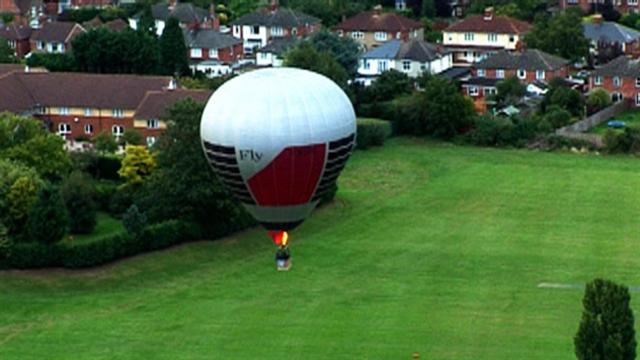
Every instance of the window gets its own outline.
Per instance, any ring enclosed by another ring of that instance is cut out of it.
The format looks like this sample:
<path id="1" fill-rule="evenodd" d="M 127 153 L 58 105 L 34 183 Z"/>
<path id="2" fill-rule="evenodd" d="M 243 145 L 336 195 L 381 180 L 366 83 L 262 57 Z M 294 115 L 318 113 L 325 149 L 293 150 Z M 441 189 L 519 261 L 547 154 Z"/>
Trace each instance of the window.
<path id="1" fill-rule="evenodd" d="M 427 67 L 427 63 L 421 63 L 420 65 L 420 69 L 421 71 L 425 71 Z"/>
<path id="2" fill-rule="evenodd" d="M 378 61 L 378 66 L 379 72 L 382 72 L 387 70 L 388 69 L 388 65 L 387 61 L 383 60 L 379 60 L 381 61 Z"/>
<path id="3" fill-rule="evenodd" d="M 473 86 L 471 87 L 469 87 L 468 93 L 469 91 L 469 96 L 475 97 L 478 96 L 479 92 L 477 87 Z"/>
<path id="4" fill-rule="evenodd" d="M 485 77 L 486 75 L 485 69 L 478 69 L 477 72 L 477 76 L 480 77 Z"/>
<path id="5" fill-rule="evenodd" d="M 157 129 L 160 127 L 159 122 L 157 119 L 149 119 L 151 120 L 147 120 L 147 128 L 150 129 Z"/>
<path id="6" fill-rule="evenodd" d="M 602 77 L 600 76 L 596 76 L 594 79 L 594 84 L 597 85 L 601 85 L 602 83 Z"/>
<path id="7" fill-rule="evenodd" d="M 70 111 L 71 110 L 67 107 L 62 107 L 58 110 L 60 110 L 60 115 L 69 115 Z"/>
<path id="8" fill-rule="evenodd" d="M 268 59 L 268 55 L 270 54 L 266 53 L 261 53 L 263 52 L 259 53 L 259 55 L 262 60 L 266 60 Z"/>
<path id="9" fill-rule="evenodd" d="M 92 116 L 93 111 L 92 110 L 91 108 L 85 108 L 84 111 L 84 116 L 88 116 L 86 117 Z"/>
<path id="10" fill-rule="evenodd" d="M 498 40 L 498 35 L 494 33 L 489 33 L 488 36 L 488 41 L 491 42 L 497 42 Z"/>
<path id="11" fill-rule="evenodd" d="M 387 39 L 387 33 L 385 32 L 375 32 L 374 37 L 376 41 L 386 41 Z"/>
<path id="12" fill-rule="evenodd" d="M 114 125 L 112 128 L 112 132 L 114 136 L 120 136 L 124 134 L 124 127 L 120 125 Z"/>
<path id="13" fill-rule="evenodd" d="M 150 137 L 146 137 L 147 147 L 152 147 L 156 142 L 156 137 L 152 137 L 152 136 Z"/>
<path id="14" fill-rule="evenodd" d="M 240 26 L 236 25 L 234 25 L 233 28 L 233 36 L 236 37 L 240 37 L 240 32 L 241 34 L 240 28 L 241 30 Z"/>
<path id="15" fill-rule="evenodd" d="M 368 60 L 363 60 L 363 65 L 364 69 L 369 70 L 371 66 L 370 61 Z"/>
<path id="16" fill-rule="evenodd" d="M 37 41 L 36 43 L 38 51 L 39 50 L 43 50 L 45 47 L 45 45 L 43 41 Z"/>
<path id="17" fill-rule="evenodd" d="M 343 30 L 338 30 L 337 32 L 338 36 L 342 37 L 344 34 Z"/>
<path id="18" fill-rule="evenodd" d="M 536 79 L 539 80 L 544 80 L 545 78 L 545 71 L 543 70 L 536 70 Z"/>
<path id="19" fill-rule="evenodd" d="M 190 57 L 193 58 L 201 58 L 202 56 L 202 49 L 200 48 L 192 48 L 190 51 Z"/>
<path id="20" fill-rule="evenodd" d="M 497 89 L 493 87 L 487 87 L 489 88 L 485 88 L 484 93 L 486 96 L 491 95 L 497 94 Z"/>
<path id="21" fill-rule="evenodd" d="M 360 40 L 364 38 L 364 33 L 357 31 L 351 33 L 351 37 L 356 40 Z"/>
<path id="22" fill-rule="evenodd" d="M 635 100 L 636 104 L 636 105 L 640 105 L 640 93 L 637 93 L 636 96 Z"/>
<path id="23" fill-rule="evenodd" d="M 639 77 L 637 78 L 636 79 L 636 87 L 640 87 L 640 77 Z"/>
<path id="24" fill-rule="evenodd" d="M 113 117 L 116 118 L 123 118 L 124 116 L 124 111 L 121 109 L 113 109 Z"/>
<path id="25" fill-rule="evenodd" d="M 404 60 L 402 62 L 402 68 L 404 72 L 410 71 L 411 67 L 411 61 L 405 60 Z"/>
<path id="26" fill-rule="evenodd" d="M 294 27 L 294 28 L 291 29 L 291 33 L 294 37 L 295 36 L 297 35 L 298 29 Z"/>
<path id="27" fill-rule="evenodd" d="M 514 35 L 510 35 L 509 38 L 509 42 L 515 42 L 515 37 Z"/>
<path id="28" fill-rule="evenodd" d="M 272 27 L 271 28 L 271 35 L 274 36 L 282 36 L 284 35 L 284 31 L 283 27 L 278 26 L 274 26 Z"/>
<path id="29" fill-rule="evenodd" d="M 51 43 L 50 44 L 50 52 L 58 52 L 58 43 L 53 42 Z"/>
<path id="30" fill-rule="evenodd" d="M 251 29 L 251 34 L 256 35 L 260 33 L 260 27 L 258 26 L 252 26 Z"/>
<path id="31" fill-rule="evenodd" d="M 611 96 L 613 102 L 618 102 L 622 100 L 623 98 L 621 94 L 616 92 L 617 93 L 613 93 Z"/>
<path id="32" fill-rule="evenodd" d="M 496 78 L 499 79 L 504 79 L 505 76 L 504 69 L 497 69 L 496 72 Z"/>
<path id="33" fill-rule="evenodd" d="M 218 50 L 216 49 L 209 49 L 209 58 L 213 58 L 216 59 L 218 58 Z"/>
<path id="34" fill-rule="evenodd" d="M 517 72 L 517 77 L 520 79 L 525 79 L 526 77 L 526 70 L 522 69 L 518 69 Z"/>
<path id="35" fill-rule="evenodd" d="M 93 125 L 89 124 L 85 124 L 87 125 L 84 125 L 84 130 L 85 134 L 92 134 L 93 132 Z"/>
<path id="36" fill-rule="evenodd" d="M 401 37 L 401 32 L 397 32 L 396 35 L 396 39 L 400 39 Z"/>
<path id="37" fill-rule="evenodd" d="M 58 133 L 62 135 L 69 134 L 71 133 L 71 127 L 69 124 L 65 123 L 60 123 L 58 126 Z"/>
<path id="38" fill-rule="evenodd" d="M 473 41 L 474 39 L 474 34 L 472 33 L 465 33 L 464 36 L 464 40 L 467 41 Z"/>
<path id="39" fill-rule="evenodd" d="M 627 1 L 628 5 L 630 5 L 634 6 L 638 5 L 638 0 L 629 0 Z"/>
<path id="40" fill-rule="evenodd" d="M 617 76 L 613 78 L 613 83 L 614 87 L 620 87 L 622 83 L 622 79 L 619 77 Z"/>

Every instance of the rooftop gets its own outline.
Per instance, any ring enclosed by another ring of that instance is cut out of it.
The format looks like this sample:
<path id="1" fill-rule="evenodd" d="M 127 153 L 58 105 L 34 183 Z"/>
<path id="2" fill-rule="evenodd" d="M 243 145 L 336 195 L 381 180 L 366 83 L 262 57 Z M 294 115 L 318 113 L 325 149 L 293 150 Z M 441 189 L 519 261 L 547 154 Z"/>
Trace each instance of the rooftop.
<path id="1" fill-rule="evenodd" d="M 387 42 L 378 47 L 374 48 L 361 57 L 369 59 L 399 59 L 412 60 L 421 62 L 432 61 L 441 57 L 446 51 L 439 49 L 437 45 L 421 40 L 412 40 L 405 42 L 395 39 Z"/>
<path id="2" fill-rule="evenodd" d="M 632 59 L 630 56 L 623 55 L 596 69 L 593 73 L 594 76 L 608 76 L 631 77 L 640 77 L 640 59 Z"/>
<path id="3" fill-rule="evenodd" d="M 234 37 L 228 34 L 224 34 L 214 29 L 206 29 L 190 30 L 184 29 L 183 33 L 187 47 L 190 48 L 216 49 L 227 48 L 238 44 L 242 44 L 242 40 Z"/>
<path id="4" fill-rule="evenodd" d="M 603 22 L 599 23 L 596 22 L 592 23 L 584 23 L 583 26 L 584 36 L 593 41 L 600 41 L 624 43 L 635 41 L 640 39 L 640 32 L 614 22 Z"/>
<path id="5" fill-rule="evenodd" d="M 76 23 L 70 22 L 45 22 L 40 29 L 35 30 L 30 38 L 35 41 L 53 41 L 63 43 L 67 41 L 70 34 L 75 27 L 79 27 L 83 31 L 85 31 L 83 27 Z"/>
<path id="6" fill-rule="evenodd" d="M 523 51 L 517 51 L 513 52 L 501 51 L 483 60 L 474 66 L 479 69 L 506 69 L 515 70 L 519 69 L 532 70 L 541 70 L 552 71 L 561 68 L 570 62 L 567 60 L 536 49 L 528 49 Z"/>
<path id="7" fill-rule="evenodd" d="M 167 116 L 167 110 L 177 102 L 185 99 L 190 98 L 197 102 L 206 102 L 212 94 L 212 91 L 206 90 L 193 90 L 178 89 L 170 91 L 150 91 L 149 90 L 136 110 L 134 117 L 136 119 L 161 119 Z"/>
<path id="8" fill-rule="evenodd" d="M 232 25 L 243 25 L 266 26 L 279 26 L 285 28 L 295 27 L 320 23 L 322 21 L 317 18 L 292 9 L 278 7 L 274 9 L 269 7 L 258 10 L 252 13 L 247 14 L 231 22 Z"/>
<path id="9" fill-rule="evenodd" d="M 415 30 L 423 28 L 422 23 L 408 18 L 392 12 L 383 12 L 380 10 L 376 9 L 371 11 L 362 12 L 339 23 L 335 28 L 344 31 L 357 31 L 372 32 L 379 31 L 394 32 Z"/>
<path id="10" fill-rule="evenodd" d="M 505 34 L 520 34 L 528 31 L 531 26 L 530 24 L 516 19 L 505 16 L 492 15 L 491 16 L 483 15 L 476 15 L 470 16 L 449 26 L 445 31 L 454 32 L 483 32 Z"/>

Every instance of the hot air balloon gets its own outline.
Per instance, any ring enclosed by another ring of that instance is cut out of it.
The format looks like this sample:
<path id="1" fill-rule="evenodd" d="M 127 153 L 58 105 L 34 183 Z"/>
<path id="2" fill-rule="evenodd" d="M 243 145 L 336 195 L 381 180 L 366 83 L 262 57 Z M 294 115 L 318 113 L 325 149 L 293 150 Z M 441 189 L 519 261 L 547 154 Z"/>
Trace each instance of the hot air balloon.
<path id="1" fill-rule="evenodd" d="M 350 101 L 341 88 L 324 76 L 305 70 L 290 68 L 273 68 L 253 71 L 234 78 L 223 85 L 211 96 L 203 112 L 200 131 L 203 148 L 211 167 L 221 182 L 261 225 L 266 228 L 276 244 L 285 248 L 290 237 L 287 232 L 298 226 L 308 217 L 323 195 L 333 187 L 354 148 L 356 128 L 355 113 Z"/>

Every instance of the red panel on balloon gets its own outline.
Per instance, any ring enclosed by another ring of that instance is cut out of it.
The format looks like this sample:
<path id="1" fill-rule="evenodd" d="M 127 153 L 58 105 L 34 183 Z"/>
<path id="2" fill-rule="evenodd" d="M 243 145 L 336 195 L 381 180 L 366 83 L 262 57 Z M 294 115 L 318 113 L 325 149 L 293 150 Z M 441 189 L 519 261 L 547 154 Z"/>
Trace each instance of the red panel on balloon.
<path id="1" fill-rule="evenodd" d="M 285 149 L 267 166 L 248 180 L 248 185 L 258 204 L 262 206 L 284 206 L 305 204 L 309 202 L 316 188 L 325 163 L 326 144 L 321 144 L 291 147 Z"/>

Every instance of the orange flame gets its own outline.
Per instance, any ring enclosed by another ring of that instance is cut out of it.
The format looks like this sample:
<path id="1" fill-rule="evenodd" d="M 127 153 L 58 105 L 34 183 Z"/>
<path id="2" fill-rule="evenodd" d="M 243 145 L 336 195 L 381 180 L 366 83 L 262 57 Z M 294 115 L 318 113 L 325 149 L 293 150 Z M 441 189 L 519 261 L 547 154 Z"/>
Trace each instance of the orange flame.
<path id="1" fill-rule="evenodd" d="M 286 246 L 288 243 L 288 233 L 285 231 L 268 231 L 269 236 L 273 239 L 274 244 L 278 245 L 279 246 Z"/>
<path id="2" fill-rule="evenodd" d="M 288 243 L 288 232 L 284 231 L 283 230 L 281 240 L 281 244 L 282 246 L 286 246 Z"/>

